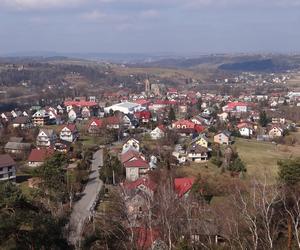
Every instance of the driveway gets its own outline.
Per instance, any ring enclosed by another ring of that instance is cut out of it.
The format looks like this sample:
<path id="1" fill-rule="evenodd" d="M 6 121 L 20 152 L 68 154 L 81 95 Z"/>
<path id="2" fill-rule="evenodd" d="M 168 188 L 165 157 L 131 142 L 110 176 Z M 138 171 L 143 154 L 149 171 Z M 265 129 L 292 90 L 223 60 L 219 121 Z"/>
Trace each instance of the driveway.
<path id="1" fill-rule="evenodd" d="M 78 201 L 74 203 L 73 209 L 70 217 L 68 241 L 77 248 L 81 240 L 82 231 L 86 220 L 90 217 L 91 213 L 96 201 L 97 201 L 98 195 L 103 186 L 103 182 L 99 178 L 99 174 L 98 167 L 103 166 L 103 149 L 101 149 L 94 153 L 91 170 L 91 172 L 89 176 L 89 180 L 85 187 L 84 191 L 82 193 L 82 198 Z"/>

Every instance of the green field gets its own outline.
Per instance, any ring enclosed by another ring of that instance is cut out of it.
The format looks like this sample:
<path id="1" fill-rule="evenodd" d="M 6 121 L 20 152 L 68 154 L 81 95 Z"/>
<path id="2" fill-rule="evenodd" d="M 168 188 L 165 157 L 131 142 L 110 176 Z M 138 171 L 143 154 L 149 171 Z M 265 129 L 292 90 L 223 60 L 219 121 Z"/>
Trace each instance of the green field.
<path id="1" fill-rule="evenodd" d="M 287 158 L 292 157 L 300 156 L 300 146 L 298 145 L 293 147 L 281 145 L 277 145 L 272 143 L 266 142 L 259 142 L 255 140 L 239 139 L 239 137 L 234 145 L 235 146 L 241 158 L 247 166 L 248 176 L 250 177 L 263 178 L 266 176 L 268 182 L 274 182 L 276 179 L 278 169 L 277 162 L 278 160 Z"/>

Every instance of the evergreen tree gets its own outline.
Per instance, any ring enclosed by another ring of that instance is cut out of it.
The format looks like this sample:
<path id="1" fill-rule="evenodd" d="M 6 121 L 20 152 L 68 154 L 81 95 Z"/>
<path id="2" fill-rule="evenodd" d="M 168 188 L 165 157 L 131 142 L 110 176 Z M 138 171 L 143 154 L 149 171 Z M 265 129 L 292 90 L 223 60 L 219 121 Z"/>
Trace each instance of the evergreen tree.
<path id="1" fill-rule="evenodd" d="M 294 158 L 296 159 L 291 159 L 283 160 L 278 162 L 279 168 L 279 180 L 288 185 L 294 185 L 298 183 L 300 183 L 300 158 Z"/>
<path id="2" fill-rule="evenodd" d="M 259 122 L 262 127 L 266 127 L 269 122 L 269 120 L 265 111 L 261 111 L 263 112 L 260 112 L 259 118 Z"/>
<path id="3" fill-rule="evenodd" d="M 176 115 L 174 110 L 173 107 L 171 107 L 168 115 L 169 120 L 172 121 L 176 120 Z"/>

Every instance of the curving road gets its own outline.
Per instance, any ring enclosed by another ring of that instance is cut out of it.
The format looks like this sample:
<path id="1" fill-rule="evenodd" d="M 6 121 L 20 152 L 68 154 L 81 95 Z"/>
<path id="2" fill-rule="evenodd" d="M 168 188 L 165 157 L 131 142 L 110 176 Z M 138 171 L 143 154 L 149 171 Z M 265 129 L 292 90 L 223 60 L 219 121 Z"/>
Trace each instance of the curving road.
<path id="1" fill-rule="evenodd" d="M 74 245 L 77 249 L 80 243 L 83 228 L 85 221 L 90 217 L 92 208 L 97 199 L 99 193 L 103 186 L 103 182 L 99 178 L 99 174 L 98 167 L 103 166 L 103 148 L 94 153 L 91 170 L 91 172 L 89 176 L 89 180 L 85 187 L 84 191 L 82 193 L 82 198 L 78 201 L 74 203 L 73 209 L 71 214 L 69 223 L 68 227 L 69 231 L 68 239 L 69 243 Z"/>

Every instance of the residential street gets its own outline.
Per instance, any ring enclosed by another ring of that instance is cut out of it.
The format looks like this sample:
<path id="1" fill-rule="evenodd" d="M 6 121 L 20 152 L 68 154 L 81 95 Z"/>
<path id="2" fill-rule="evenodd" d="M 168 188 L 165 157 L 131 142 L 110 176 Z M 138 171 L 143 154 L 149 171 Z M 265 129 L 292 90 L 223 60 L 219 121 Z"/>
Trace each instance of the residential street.
<path id="1" fill-rule="evenodd" d="M 94 153 L 94 158 L 92 162 L 92 169 L 89 177 L 89 181 L 86 186 L 82 194 L 82 198 L 74 204 L 72 213 L 71 213 L 69 225 L 69 234 L 68 239 L 71 244 L 77 246 L 80 241 L 83 228 L 85 222 L 91 214 L 91 210 L 103 185 L 103 182 L 99 178 L 99 174 L 98 167 L 103 165 L 103 148 Z"/>

